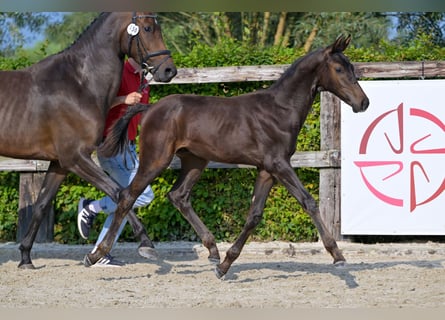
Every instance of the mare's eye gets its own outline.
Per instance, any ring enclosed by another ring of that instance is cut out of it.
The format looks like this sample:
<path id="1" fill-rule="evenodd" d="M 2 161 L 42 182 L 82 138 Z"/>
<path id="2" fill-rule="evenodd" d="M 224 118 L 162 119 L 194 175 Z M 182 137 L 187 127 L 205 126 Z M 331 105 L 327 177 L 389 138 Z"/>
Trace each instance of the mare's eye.
<path id="1" fill-rule="evenodd" d="M 340 67 L 336 67 L 335 70 L 337 73 L 341 73 L 342 72 L 342 68 Z"/>
<path id="2" fill-rule="evenodd" d="M 146 32 L 151 32 L 153 30 L 151 26 L 145 26 L 144 29 Z"/>

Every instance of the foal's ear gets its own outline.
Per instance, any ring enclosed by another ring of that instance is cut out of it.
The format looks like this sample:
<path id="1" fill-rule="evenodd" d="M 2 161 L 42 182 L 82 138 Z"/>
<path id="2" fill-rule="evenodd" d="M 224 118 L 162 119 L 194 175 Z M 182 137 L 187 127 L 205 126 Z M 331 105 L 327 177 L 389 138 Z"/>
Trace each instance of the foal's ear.
<path id="1" fill-rule="evenodd" d="M 351 35 L 349 35 L 346 38 L 342 35 L 338 37 L 334 43 L 330 46 L 331 50 L 332 53 L 341 52 L 343 52 L 348 46 L 351 40 Z"/>

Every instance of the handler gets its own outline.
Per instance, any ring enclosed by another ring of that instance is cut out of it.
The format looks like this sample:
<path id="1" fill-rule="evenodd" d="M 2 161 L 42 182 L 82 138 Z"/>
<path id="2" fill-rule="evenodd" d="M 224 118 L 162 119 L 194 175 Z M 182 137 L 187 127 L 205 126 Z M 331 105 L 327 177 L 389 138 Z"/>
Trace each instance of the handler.
<path id="1" fill-rule="evenodd" d="M 143 69 L 133 58 L 129 58 L 124 65 L 120 88 L 108 114 L 103 135 L 105 139 L 111 126 L 119 119 L 123 116 L 128 108 L 138 103 L 148 103 L 149 99 L 149 89 L 147 81 L 143 76 Z M 131 121 L 128 127 L 128 138 L 130 142 L 129 147 L 121 153 L 115 156 L 109 158 L 98 155 L 99 162 L 104 171 L 122 187 L 128 186 L 135 175 L 139 165 L 139 161 L 136 149 L 135 141 L 140 120 L 142 114 L 137 114 Z M 108 195 L 98 200 L 94 200 L 81 198 L 78 205 L 78 215 L 77 219 L 79 232 L 83 239 L 87 239 L 94 219 L 100 211 L 108 215 L 103 226 L 92 252 L 96 251 L 99 244 L 104 238 L 110 227 L 117 206 Z M 136 208 L 148 205 L 154 198 L 154 194 L 149 184 L 144 191 L 138 198 L 135 203 L 133 208 Z M 119 267 L 125 264 L 108 254 L 96 262 L 93 266 L 102 267 Z M 116 236 L 114 243 L 117 241 L 127 221 L 126 217 L 122 223 Z M 141 87 L 141 79 L 143 79 L 143 84 Z M 141 93 L 139 88 L 143 88 Z"/>

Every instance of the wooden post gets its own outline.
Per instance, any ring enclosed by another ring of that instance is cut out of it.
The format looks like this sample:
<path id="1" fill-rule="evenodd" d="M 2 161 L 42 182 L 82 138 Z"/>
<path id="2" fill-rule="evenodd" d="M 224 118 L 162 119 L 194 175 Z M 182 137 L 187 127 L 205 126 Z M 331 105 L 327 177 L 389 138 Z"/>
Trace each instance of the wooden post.
<path id="1" fill-rule="evenodd" d="M 33 212 L 33 205 L 36 200 L 44 180 L 45 172 L 25 172 L 20 174 L 19 201 L 17 237 L 17 242 L 20 242 L 25 236 L 28 230 Z M 53 206 L 47 213 L 41 224 L 35 240 L 36 243 L 52 242 L 54 237 L 54 211 Z"/>
<path id="2" fill-rule="evenodd" d="M 322 218 L 328 229 L 336 240 L 342 240 L 341 231 L 341 217 L 340 213 L 341 197 L 341 174 L 340 163 L 331 167 L 320 168 L 319 201 L 319 205 Z M 322 92 L 320 98 L 321 102 L 320 109 L 320 130 L 321 137 L 320 150 L 336 150 L 340 153 L 341 142 L 340 141 L 340 129 L 341 123 L 340 100 L 335 96 L 328 92 Z M 335 157 L 340 161 L 340 156 L 334 152 Z"/>

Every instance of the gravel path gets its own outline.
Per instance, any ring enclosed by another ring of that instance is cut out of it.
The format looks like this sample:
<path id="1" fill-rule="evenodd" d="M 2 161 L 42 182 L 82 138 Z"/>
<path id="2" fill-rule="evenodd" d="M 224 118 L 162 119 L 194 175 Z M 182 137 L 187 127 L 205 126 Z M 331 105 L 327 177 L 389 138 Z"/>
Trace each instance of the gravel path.
<path id="1" fill-rule="evenodd" d="M 362 244 L 345 242 L 338 242 L 349 264 L 342 268 L 334 267 L 331 258 L 320 243 L 287 243 L 281 242 L 259 243 L 249 243 L 223 280 L 217 279 L 213 271 L 214 266 L 207 261 L 207 251 L 199 243 L 175 242 L 155 244 L 161 257 L 154 263 L 137 256 L 137 243 L 119 243 L 112 252 L 115 257 L 126 262 L 126 266 L 121 268 L 85 268 L 80 262 L 91 246 L 84 245 L 34 244 L 32 257 L 37 270 L 18 270 L 19 259 L 18 243 L 0 243 L 0 306 L 10 308 L 47 307 L 88 307 L 187 308 L 291 308 L 385 308 L 389 307 L 402 308 L 420 307 L 425 308 L 445 308 L 445 243 Z M 220 242 L 219 247 L 223 257 L 230 244 Z"/>

